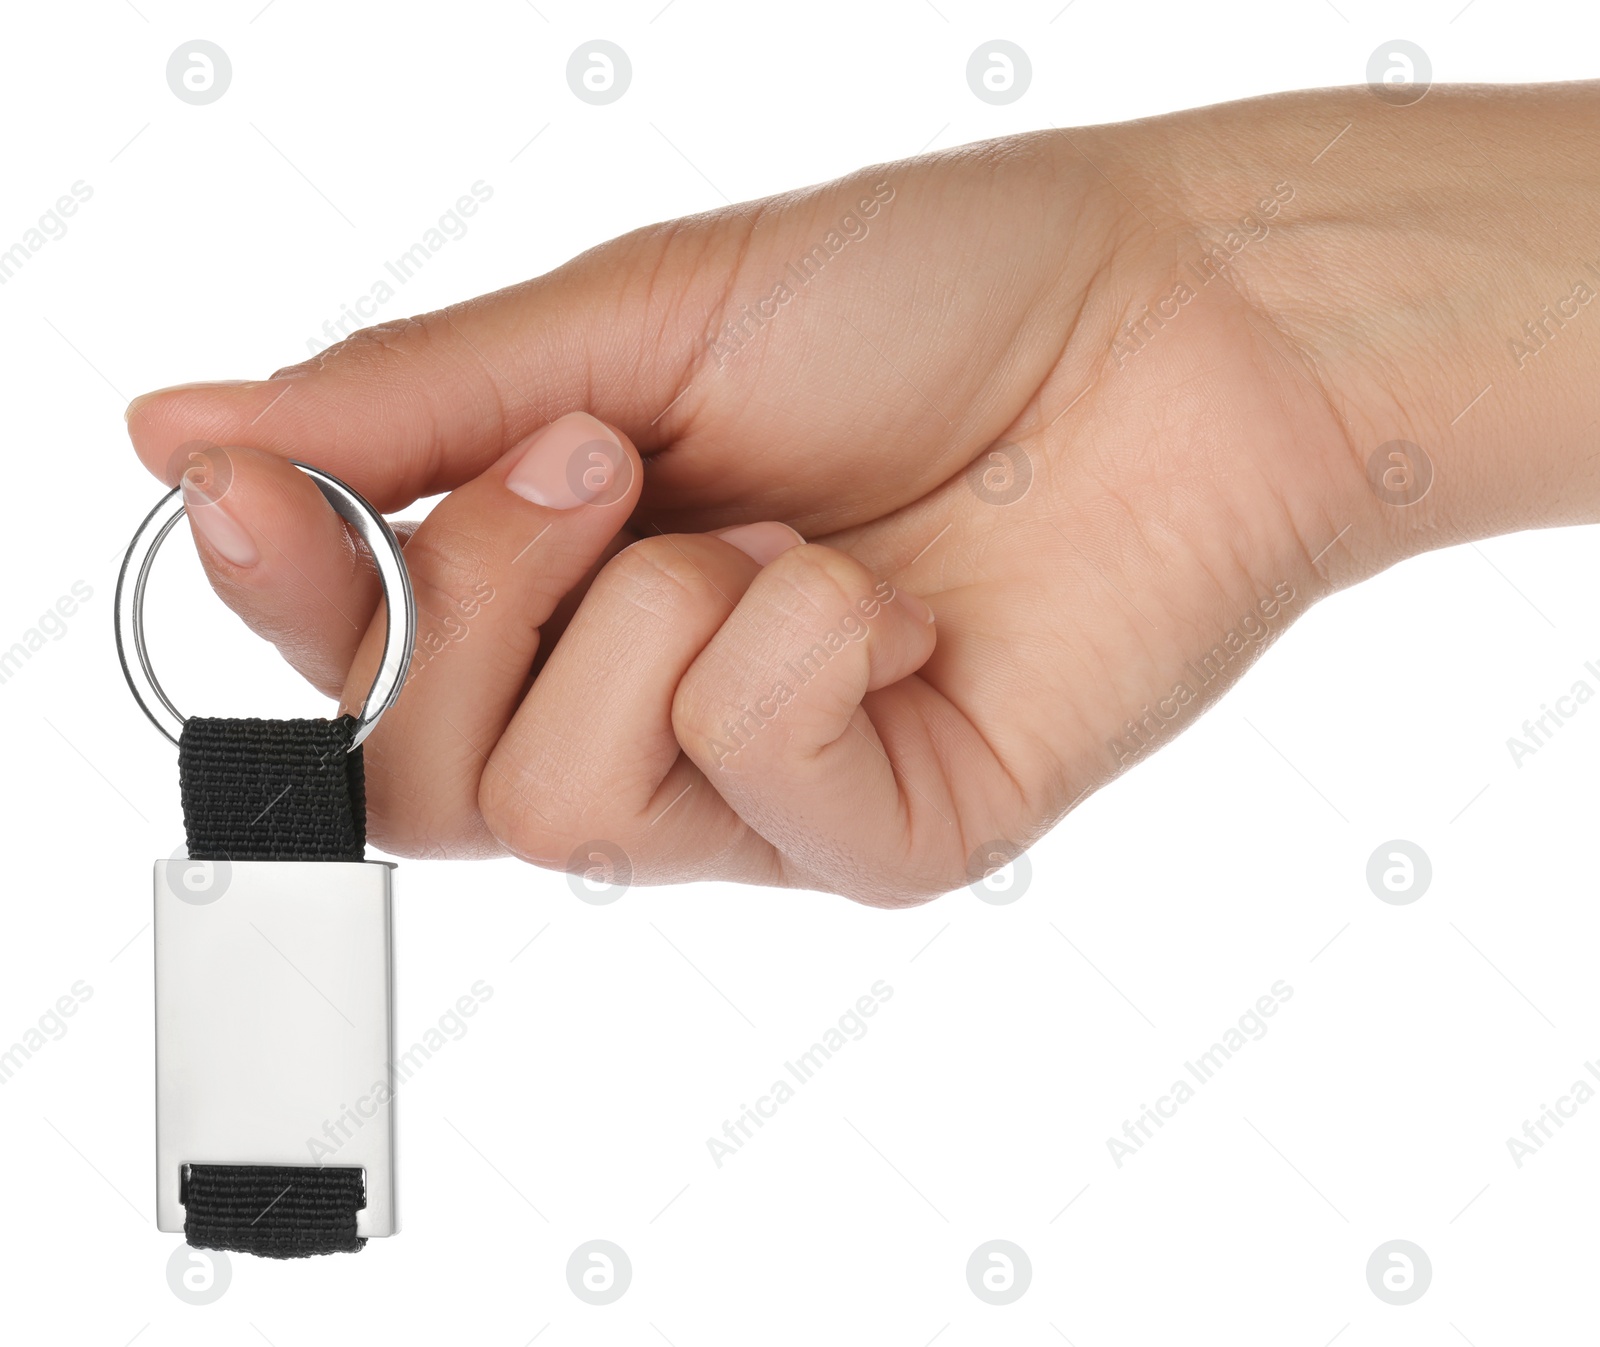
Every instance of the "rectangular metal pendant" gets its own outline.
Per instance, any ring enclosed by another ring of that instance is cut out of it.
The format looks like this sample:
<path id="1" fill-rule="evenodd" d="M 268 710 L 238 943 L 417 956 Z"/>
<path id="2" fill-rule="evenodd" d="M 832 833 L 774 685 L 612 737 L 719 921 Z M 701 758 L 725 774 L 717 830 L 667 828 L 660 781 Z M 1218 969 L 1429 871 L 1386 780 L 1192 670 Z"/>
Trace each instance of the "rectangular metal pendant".
<path id="1" fill-rule="evenodd" d="M 181 858 L 156 862 L 154 880 L 158 1229 L 181 1233 L 185 1224 L 181 1197 L 184 1166 L 200 1163 L 359 1167 L 365 1174 L 365 1206 L 358 1214 L 357 1235 L 372 1238 L 396 1233 L 391 864 L 376 862 L 196 861 Z"/>

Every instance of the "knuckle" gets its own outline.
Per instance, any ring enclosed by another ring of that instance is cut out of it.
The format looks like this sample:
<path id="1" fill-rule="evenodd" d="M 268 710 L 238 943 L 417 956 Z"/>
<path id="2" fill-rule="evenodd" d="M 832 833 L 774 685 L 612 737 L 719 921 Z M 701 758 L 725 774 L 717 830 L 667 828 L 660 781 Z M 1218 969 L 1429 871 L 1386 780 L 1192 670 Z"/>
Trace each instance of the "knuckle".
<path id="1" fill-rule="evenodd" d="M 678 684 L 671 706 L 671 727 L 680 747 L 715 781 L 730 771 L 754 777 L 790 766 L 794 729 L 783 713 L 796 699 L 790 676 L 777 670 L 753 676 L 737 671 L 722 661 L 708 667 L 696 664 Z"/>
<path id="2" fill-rule="evenodd" d="M 578 846 L 589 838 L 604 837 L 631 844 L 635 829 L 633 816 L 605 784 L 591 778 L 580 743 L 570 736 L 542 735 L 535 741 L 524 741 L 512 749 L 502 740 L 477 780 L 477 808 L 486 832 L 505 850 L 543 868 L 565 869 Z"/>
<path id="3" fill-rule="evenodd" d="M 386 363 L 392 354 L 410 355 L 433 341 L 442 321 L 438 313 L 391 320 L 356 330 L 306 360 L 277 371 L 272 377 L 279 378 L 319 371 L 335 366 L 344 367 Z"/>
<path id="4" fill-rule="evenodd" d="M 699 668 L 692 666 L 677 685 L 671 705 L 671 720 L 674 736 L 691 757 L 702 759 L 709 753 L 714 757 L 718 736 L 716 732 L 721 712 L 725 711 L 726 701 L 719 694 L 719 682 Z"/>
<path id="5" fill-rule="evenodd" d="M 681 679 L 671 702 L 672 731 L 681 748 L 715 780 L 730 770 L 755 774 L 770 766 L 779 750 L 778 735 L 762 732 L 778 720 L 778 700 L 749 691 L 743 680 L 730 676 L 730 669 L 696 665 Z"/>
<path id="6" fill-rule="evenodd" d="M 430 761 L 421 771 L 406 746 L 385 735 L 381 770 L 367 772 L 368 840 L 393 855 L 413 858 L 446 857 L 469 858 L 496 854 L 475 804 L 476 778 L 470 762 L 446 763 L 442 767 Z"/>
<path id="7" fill-rule="evenodd" d="M 572 844 L 568 830 L 553 822 L 545 806 L 554 805 L 548 792 L 538 791 L 536 797 L 532 774 L 519 767 L 505 768 L 494 762 L 479 780 L 477 804 L 487 832 L 504 848 L 523 859 L 548 867 L 563 863 Z"/>
<path id="8" fill-rule="evenodd" d="M 430 526 L 419 528 L 406 543 L 403 549 L 406 565 L 418 594 L 419 610 L 450 610 L 475 593 L 479 593 L 492 579 L 488 558 L 484 554 L 481 540 L 441 519 Z"/>
<path id="9" fill-rule="evenodd" d="M 864 568 L 852 558 L 832 548 L 814 545 L 802 545 L 784 552 L 764 569 L 759 581 L 765 601 L 806 631 L 822 618 L 831 618 L 871 587 Z"/>
<path id="10" fill-rule="evenodd" d="M 806 701 L 805 684 L 866 630 L 855 621 L 855 596 L 863 590 L 865 571 L 853 558 L 829 548 L 800 546 L 783 553 L 764 569 L 744 602 L 749 619 L 730 640 L 714 642 L 680 680 L 672 702 L 672 726 L 680 745 L 708 771 L 727 769 L 758 773 L 791 765 L 797 742 L 805 738 L 806 715 L 795 721 L 784 709 Z"/>
<path id="11" fill-rule="evenodd" d="M 528 838 L 524 820 L 525 809 L 512 790 L 502 779 L 502 774 L 491 767 L 480 779 L 477 801 L 480 814 L 491 836 L 508 850 L 519 855 L 527 855 Z"/>
<path id="12" fill-rule="evenodd" d="M 533 781 L 542 774 L 523 763 L 509 772 L 492 768 L 480 780 L 477 803 L 486 833 L 504 850 L 543 869 L 577 873 L 589 867 L 595 847 L 612 854 L 631 872 L 638 831 L 633 819 L 581 794 L 562 779 L 536 787 Z"/>
<path id="13" fill-rule="evenodd" d="M 703 605 L 709 598 L 725 609 L 726 601 L 688 554 L 683 540 L 663 536 L 644 539 L 629 546 L 610 561 L 597 578 L 596 588 L 607 598 L 626 604 L 661 622 L 675 622 L 685 607 Z"/>

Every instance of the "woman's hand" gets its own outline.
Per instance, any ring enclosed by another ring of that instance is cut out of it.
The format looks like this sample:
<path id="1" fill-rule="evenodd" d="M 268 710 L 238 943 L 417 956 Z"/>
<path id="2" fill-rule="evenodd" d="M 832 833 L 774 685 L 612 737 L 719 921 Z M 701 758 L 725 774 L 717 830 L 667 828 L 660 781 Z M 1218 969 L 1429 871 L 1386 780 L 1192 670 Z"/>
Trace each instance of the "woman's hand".
<path id="1" fill-rule="evenodd" d="M 1568 287 L 1569 260 L 1534 234 L 1593 160 L 1593 91 L 1571 86 L 1502 100 L 1442 89 L 1402 110 L 1357 91 L 1283 97 L 1119 127 L 1039 133 L 875 168 L 818 188 L 634 232 L 529 283 L 423 317 L 376 327 L 266 381 L 186 386 L 140 397 L 128 410 L 134 446 L 155 474 L 185 483 L 198 547 L 217 591 L 319 688 L 359 701 L 374 669 L 383 627 L 374 574 L 293 457 L 338 474 L 387 512 L 449 492 L 407 538 L 422 633 L 408 686 L 366 746 L 371 837 L 394 854 L 501 855 L 570 870 L 623 856 L 636 883 L 711 878 L 818 888 L 885 905 L 926 899 L 1004 864 L 1092 790 L 1172 737 L 1318 596 L 1422 546 L 1555 518 L 1592 517 L 1594 469 L 1563 448 L 1585 418 L 1550 359 L 1519 386 L 1501 340 Z M 1433 488 L 1369 487 L 1368 460 L 1391 440 L 1419 444 Z M 1513 491 L 1494 477 L 1507 434 L 1538 437 Z M 1595 365 L 1600 316 L 1564 344 Z M 1464 426 L 1449 419 L 1483 384 L 1500 382 Z M 1479 249 L 1516 248 L 1509 272 L 1470 258 Z"/>

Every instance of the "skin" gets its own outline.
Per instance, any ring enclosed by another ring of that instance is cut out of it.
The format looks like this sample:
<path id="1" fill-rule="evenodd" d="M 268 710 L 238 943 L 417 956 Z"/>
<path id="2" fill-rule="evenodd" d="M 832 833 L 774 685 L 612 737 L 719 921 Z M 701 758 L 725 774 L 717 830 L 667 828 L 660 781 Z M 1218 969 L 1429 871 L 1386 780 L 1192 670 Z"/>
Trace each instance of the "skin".
<path id="1" fill-rule="evenodd" d="M 518 287 L 367 331 L 267 380 L 186 386 L 136 398 L 127 419 L 139 457 L 169 484 L 187 470 L 196 542 L 216 590 L 315 685 L 358 706 L 374 669 L 383 626 L 373 572 L 291 456 L 333 471 L 387 512 L 449 492 L 420 525 L 402 530 L 430 652 L 366 746 L 371 836 L 391 854 L 522 857 L 543 867 L 586 869 L 601 838 L 625 852 L 636 883 L 712 878 L 823 889 L 882 906 L 922 901 L 1003 864 L 1093 791 L 1173 738 L 1317 599 L 1418 551 L 1511 530 L 1596 519 L 1600 306 L 1571 298 L 1578 280 L 1600 295 L 1600 234 L 1592 201 L 1599 84 L 1439 89 L 1403 108 L 1359 88 L 1278 96 L 1128 124 L 1026 135 L 876 167 L 822 186 L 637 231 Z M 557 509 L 519 496 L 507 483 L 540 432 L 579 446 L 605 434 L 621 443 L 599 498 Z M 1572 310 L 1533 353 L 1512 344 L 1559 303 Z M 820 244 L 826 265 L 803 285 L 788 268 Z M 1418 446 L 1398 461 L 1373 452 L 1394 440 Z"/>

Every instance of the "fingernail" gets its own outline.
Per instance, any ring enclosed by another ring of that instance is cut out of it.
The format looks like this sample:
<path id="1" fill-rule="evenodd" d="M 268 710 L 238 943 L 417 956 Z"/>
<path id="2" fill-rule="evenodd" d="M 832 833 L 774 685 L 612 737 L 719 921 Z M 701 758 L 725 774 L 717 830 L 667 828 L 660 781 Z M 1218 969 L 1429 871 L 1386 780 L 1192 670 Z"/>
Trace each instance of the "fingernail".
<path id="1" fill-rule="evenodd" d="M 925 624 L 932 624 L 935 620 L 935 614 L 929 605 L 920 597 L 907 591 L 897 589 L 895 599 L 904 607 L 908 615 Z"/>
<path id="2" fill-rule="evenodd" d="M 186 477 L 181 480 L 181 489 L 187 513 L 195 532 L 221 557 L 233 565 L 241 568 L 253 566 L 259 559 L 259 552 L 249 532 L 227 512 L 222 503 L 208 497 L 201 485 Z"/>
<path id="3" fill-rule="evenodd" d="M 156 398 L 170 394 L 198 390 L 244 387 L 259 381 L 247 380 L 221 380 L 219 381 L 197 381 L 175 385 L 151 391 L 137 396 L 128 403 L 124 415 L 125 422 L 130 422 L 136 411 L 143 405 Z"/>
<path id="4" fill-rule="evenodd" d="M 569 509 L 586 504 L 609 504 L 622 497 L 631 483 L 632 464 L 614 434 L 600 421 L 586 413 L 576 412 L 563 416 L 529 437 L 519 448 L 520 456 L 504 480 L 511 491 L 532 503 L 555 509 Z"/>
<path id="5" fill-rule="evenodd" d="M 804 543 L 805 539 L 791 527 L 776 521 L 763 521 L 719 531 L 715 536 L 736 547 L 763 567 L 785 552 Z"/>

